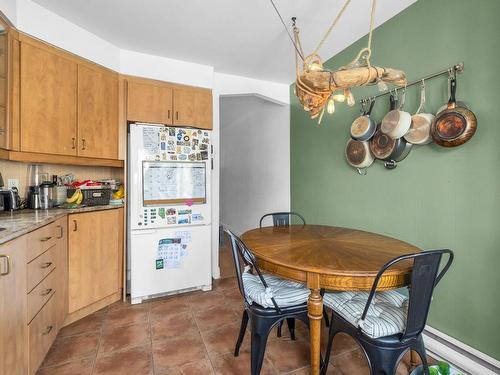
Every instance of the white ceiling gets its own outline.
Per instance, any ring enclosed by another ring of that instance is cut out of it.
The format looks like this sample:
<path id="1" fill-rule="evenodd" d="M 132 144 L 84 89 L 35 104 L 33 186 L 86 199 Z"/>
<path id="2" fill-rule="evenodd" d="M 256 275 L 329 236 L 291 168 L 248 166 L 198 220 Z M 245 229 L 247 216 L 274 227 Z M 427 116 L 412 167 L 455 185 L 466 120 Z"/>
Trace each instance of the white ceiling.
<path id="1" fill-rule="evenodd" d="M 33 0 L 37 3 L 72 22 L 121 48 L 161 56 L 213 66 L 217 72 L 233 74 L 279 82 L 288 83 L 294 81 L 294 60 L 293 47 L 269 0 L 151 0 L 145 1 L 127 0 Z M 314 48 L 342 6 L 344 0 L 274 0 L 286 23 L 291 24 L 290 18 L 295 15 L 301 31 L 303 46 L 306 54 Z M 333 56 L 367 33 L 371 0 L 353 0 L 320 52 L 325 59 Z M 417 0 L 379 0 L 376 15 L 376 25 L 383 23 Z"/>

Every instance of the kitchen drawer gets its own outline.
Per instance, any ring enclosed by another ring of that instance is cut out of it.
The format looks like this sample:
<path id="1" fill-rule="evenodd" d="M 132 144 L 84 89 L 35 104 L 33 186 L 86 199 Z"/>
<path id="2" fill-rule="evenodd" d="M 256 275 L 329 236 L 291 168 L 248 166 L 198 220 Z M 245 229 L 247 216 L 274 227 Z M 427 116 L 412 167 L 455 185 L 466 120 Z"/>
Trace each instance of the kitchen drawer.
<path id="1" fill-rule="evenodd" d="M 55 293 L 57 280 L 57 270 L 54 270 L 28 294 L 28 323 L 30 322 L 45 304 L 52 296 Z"/>
<path id="2" fill-rule="evenodd" d="M 27 266 L 27 291 L 28 293 L 36 286 L 55 268 L 57 259 L 57 246 L 55 245 L 49 249 L 45 252 L 30 262 Z"/>
<path id="3" fill-rule="evenodd" d="M 53 342 L 57 334 L 56 319 L 56 308 L 55 299 L 56 295 L 54 294 L 42 309 L 31 322 L 28 327 L 29 334 L 29 364 L 30 374 L 35 374 Z"/>
<path id="4" fill-rule="evenodd" d="M 58 239 L 62 237 L 62 227 L 56 222 L 47 225 L 28 234 L 27 235 L 28 246 L 27 253 L 27 261 L 29 262 L 34 259 L 54 245 Z"/>

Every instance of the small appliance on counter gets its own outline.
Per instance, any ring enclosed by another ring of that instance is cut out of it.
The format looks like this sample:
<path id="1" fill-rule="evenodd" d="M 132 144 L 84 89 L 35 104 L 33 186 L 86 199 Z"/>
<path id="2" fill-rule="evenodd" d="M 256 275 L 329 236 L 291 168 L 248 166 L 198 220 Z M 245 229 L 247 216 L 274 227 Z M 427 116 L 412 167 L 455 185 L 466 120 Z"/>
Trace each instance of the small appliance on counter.
<path id="1" fill-rule="evenodd" d="M 0 207 L 1 205 L 3 211 L 9 211 L 18 210 L 20 207 L 20 200 L 18 192 L 16 188 L 11 188 L 13 189 L 1 190 L 0 191 L 0 201 L 1 199 Z"/>

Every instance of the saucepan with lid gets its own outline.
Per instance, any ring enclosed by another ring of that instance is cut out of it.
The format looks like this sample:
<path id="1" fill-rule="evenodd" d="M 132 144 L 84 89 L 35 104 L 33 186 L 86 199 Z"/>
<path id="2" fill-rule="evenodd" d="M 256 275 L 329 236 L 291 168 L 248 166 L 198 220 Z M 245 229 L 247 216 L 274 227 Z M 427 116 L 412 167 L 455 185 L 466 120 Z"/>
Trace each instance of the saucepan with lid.
<path id="1" fill-rule="evenodd" d="M 407 90 L 403 89 L 401 104 L 398 108 L 397 103 L 397 99 L 395 95 L 391 93 L 390 98 L 390 110 L 384 117 L 382 121 L 381 128 L 382 132 L 394 140 L 403 137 L 407 133 L 410 128 L 411 122 L 411 116 L 409 113 L 402 110 L 404 103 Z"/>
<path id="2" fill-rule="evenodd" d="M 377 128 L 377 124 L 371 116 L 371 113 L 375 103 L 375 98 L 369 100 L 369 106 L 368 111 L 364 109 L 366 103 L 364 101 L 362 104 L 363 111 L 361 115 L 356 118 L 352 124 L 350 130 L 351 137 L 355 140 L 362 141 L 366 141 L 370 139 L 374 134 Z"/>

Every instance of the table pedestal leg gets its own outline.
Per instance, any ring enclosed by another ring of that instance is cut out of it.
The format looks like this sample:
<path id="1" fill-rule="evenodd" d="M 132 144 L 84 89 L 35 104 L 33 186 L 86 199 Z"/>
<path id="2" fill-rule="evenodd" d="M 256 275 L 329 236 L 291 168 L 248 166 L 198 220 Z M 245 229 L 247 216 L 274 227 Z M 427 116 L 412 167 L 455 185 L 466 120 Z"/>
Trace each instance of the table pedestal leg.
<path id="1" fill-rule="evenodd" d="M 320 352 L 321 330 L 321 322 L 323 314 L 323 300 L 319 289 L 311 289 L 311 293 L 308 300 L 308 314 L 310 325 L 310 343 L 311 365 L 311 375 L 319 375 L 320 371 Z"/>

